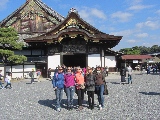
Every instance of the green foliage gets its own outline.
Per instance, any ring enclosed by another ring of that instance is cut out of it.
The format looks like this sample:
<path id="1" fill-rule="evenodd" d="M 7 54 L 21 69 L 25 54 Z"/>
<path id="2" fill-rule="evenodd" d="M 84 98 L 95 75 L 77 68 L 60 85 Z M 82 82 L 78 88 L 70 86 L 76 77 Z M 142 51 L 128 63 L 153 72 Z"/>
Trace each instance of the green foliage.
<path id="1" fill-rule="evenodd" d="M 4 62 L 9 62 L 7 61 L 14 63 L 24 63 L 22 62 L 27 60 L 28 59 L 24 56 L 20 55 L 14 55 L 14 54 L 13 50 L 17 49 L 18 50 L 22 50 L 23 44 L 23 43 L 18 41 L 18 34 L 14 28 L 9 27 L 7 28 L 0 28 L 0 55 Z"/>
<path id="2" fill-rule="evenodd" d="M 153 47 L 139 46 L 139 47 L 137 46 L 130 48 L 119 49 L 121 50 L 119 51 L 125 53 L 123 54 L 132 55 L 146 54 L 148 54 L 160 52 L 160 46 L 156 45 L 151 46 Z"/>
<path id="3" fill-rule="evenodd" d="M 0 49 L 0 55 L 3 56 L 7 56 L 5 57 L 10 56 L 14 55 L 14 52 L 10 50 L 8 50 Z"/>
<path id="4" fill-rule="evenodd" d="M 125 48 L 120 50 L 120 52 L 123 52 L 124 54 L 131 55 L 139 55 L 140 53 L 140 49 L 136 46 L 137 47 L 129 48 Z"/>
<path id="5" fill-rule="evenodd" d="M 6 59 L 9 61 L 14 61 L 14 63 L 19 64 L 24 63 L 22 62 L 27 60 L 27 58 L 25 56 L 21 55 L 13 55 L 11 56 L 10 56 Z"/>

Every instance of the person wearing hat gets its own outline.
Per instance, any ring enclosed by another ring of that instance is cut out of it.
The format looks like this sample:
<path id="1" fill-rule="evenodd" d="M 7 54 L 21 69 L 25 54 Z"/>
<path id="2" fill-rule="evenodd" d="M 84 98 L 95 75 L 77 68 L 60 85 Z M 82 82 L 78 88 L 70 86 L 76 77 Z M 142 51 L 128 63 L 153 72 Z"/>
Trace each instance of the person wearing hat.
<path id="1" fill-rule="evenodd" d="M 61 110 L 61 103 L 63 95 L 64 87 L 64 83 L 65 85 L 64 80 L 64 76 L 63 69 L 64 68 L 60 67 L 59 66 L 58 71 L 57 73 L 56 71 L 53 77 L 52 82 L 56 97 L 56 107 L 58 112 L 62 111 Z"/>
<path id="2" fill-rule="evenodd" d="M 29 72 L 29 76 L 31 77 L 31 84 L 35 83 L 34 82 L 34 70 L 33 68 L 31 72 Z"/>

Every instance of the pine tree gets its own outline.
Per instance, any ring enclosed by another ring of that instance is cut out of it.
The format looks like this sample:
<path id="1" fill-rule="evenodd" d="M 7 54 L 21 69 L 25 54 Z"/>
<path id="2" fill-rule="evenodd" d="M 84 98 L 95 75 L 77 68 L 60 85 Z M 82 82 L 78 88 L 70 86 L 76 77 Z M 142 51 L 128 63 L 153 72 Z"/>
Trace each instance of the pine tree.
<path id="1" fill-rule="evenodd" d="M 14 54 L 14 50 L 22 50 L 23 44 L 22 42 L 18 41 L 18 34 L 14 28 L 8 27 L 10 28 L 0 28 L 0 56 L 2 60 L 3 63 L 11 63 L 20 64 L 27 60 L 27 57 L 23 55 L 16 55 Z"/>

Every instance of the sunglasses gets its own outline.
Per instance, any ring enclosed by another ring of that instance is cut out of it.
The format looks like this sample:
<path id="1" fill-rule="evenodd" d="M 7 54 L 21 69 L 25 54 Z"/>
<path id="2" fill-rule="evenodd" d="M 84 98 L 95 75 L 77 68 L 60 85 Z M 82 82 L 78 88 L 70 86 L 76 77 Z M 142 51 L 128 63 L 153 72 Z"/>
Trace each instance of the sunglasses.
<path id="1" fill-rule="evenodd" d="M 70 70 L 72 69 L 67 69 Z"/>
<path id="2" fill-rule="evenodd" d="M 62 70 L 64 69 L 60 69 L 58 70 Z"/>

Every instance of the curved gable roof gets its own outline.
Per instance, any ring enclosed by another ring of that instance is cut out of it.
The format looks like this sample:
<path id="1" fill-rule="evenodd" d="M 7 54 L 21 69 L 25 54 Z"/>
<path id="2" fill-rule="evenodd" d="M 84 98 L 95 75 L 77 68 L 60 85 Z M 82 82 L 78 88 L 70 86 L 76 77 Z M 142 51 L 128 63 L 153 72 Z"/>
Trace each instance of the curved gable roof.
<path id="1" fill-rule="evenodd" d="M 102 40 L 113 40 L 120 41 L 122 38 L 122 36 L 116 36 L 107 34 L 102 32 L 91 25 L 85 21 L 81 18 L 80 17 L 78 13 L 75 9 L 72 8 L 69 13 L 67 17 L 59 24 L 56 25 L 53 29 L 48 32 L 43 34 L 38 37 L 32 38 L 27 40 L 34 40 L 38 38 L 39 39 L 44 40 L 42 39 L 47 39 L 47 36 L 49 40 L 50 39 L 55 38 L 55 36 L 58 37 L 57 35 L 61 35 L 63 34 L 58 34 L 63 32 L 65 33 L 69 32 L 73 32 L 77 33 L 79 31 L 80 33 L 80 31 L 85 33 L 88 37 L 95 39 Z M 74 26 L 73 27 L 70 23 L 68 24 L 69 21 L 73 20 L 73 19 L 79 22 Z M 81 29 L 77 28 L 77 25 L 82 25 L 83 29 Z M 52 38 L 51 37 L 52 35 Z"/>
<path id="2" fill-rule="evenodd" d="M 53 10 L 42 2 L 41 0 L 31 0 L 33 1 L 39 6 L 47 13 L 56 18 L 57 20 L 61 22 L 63 19 L 64 21 L 64 17 L 59 14 L 55 11 Z M 3 27 L 7 21 L 8 21 L 12 18 L 19 12 L 28 4 L 30 4 L 28 3 L 32 1 L 30 0 L 28 0 L 25 2 L 26 3 L 21 6 L 11 14 L 3 20 L 0 22 L 0 26 Z"/>

